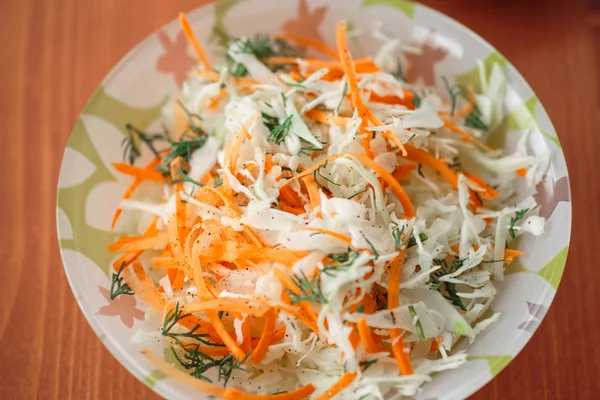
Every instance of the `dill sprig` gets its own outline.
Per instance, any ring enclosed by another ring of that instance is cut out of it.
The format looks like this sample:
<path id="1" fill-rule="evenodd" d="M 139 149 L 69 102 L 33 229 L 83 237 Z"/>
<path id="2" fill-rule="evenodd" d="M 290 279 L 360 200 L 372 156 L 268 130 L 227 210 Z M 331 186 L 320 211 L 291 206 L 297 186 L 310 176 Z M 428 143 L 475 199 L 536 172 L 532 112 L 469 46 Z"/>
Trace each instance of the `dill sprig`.
<path id="1" fill-rule="evenodd" d="M 431 289 L 439 291 L 442 295 L 454 305 L 467 312 L 467 310 L 461 298 L 457 294 L 455 283 L 439 281 L 442 276 L 453 273 L 461 267 L 464 261 L 459 259 L 457 256 L 450 265 L 444 260 L 440 261 L 435 259 L 434 261 L 441 269 L 431 274 L 432 283 L 430 284 Z"/>
<path id="2" fill-rule="evenodd" d="M 270 70 L 275 71 L 290 67 L 285 65 L 275 64 L 268 63 L 268 59 L 272 57 L 300 57 L 304 54 L 297 48 L 285 40 L 277 38 L 273 38 L 266 34 L 258 35 L 252 38 L 238 39 L 228 37 L 221 32 L 220 35 L 220 41 L 225 47 L 229 47 L 237 39 L 239 43 L 239 53 L 252 54 L 265 64 Z M 231 75 L 236 77 L 245 76 L 248 72 L 244 66 L 235 62 L 231 56 L 227 54 L 226 61 Z"/>
<path id="3" fill-rule="evenodd" d="M 426 338 L 425 337 L 421 322 L 414 308 L 411 304 L 408 308 L 410 314 L 413 318 L 413 322 L 417 331 L 417 332 L 419 339 L 423 340 Z"/>
<path id="4" fill-rule="evenodd" d="M 174 309 L 167 311 L 163 322 L 162 335 L 171 339 L 181 347 L 185 347 L 185 345 L 182 341 L 182 339 L 189 339 L 198 341 L 206 345 L 213 346 L 222 346 L 222 345 L 213 343 L 204 339 L 209 335 L 197 332 L 201 325 L 197 324 L 187 332 L 180 333 L 178 332 L 174 332 L 173 329 L 182 320 L 190 316 L 192 314 L 183 314 L 183 312 L 180 308 L 179 301 Z"/>
<path id="5" fill-rule="evenodd" d="M 473 128 L 484 131 L 488 131 L 489 127 L 483 122 L 480 110 L 476 105 L 466 118 L 464 122 L 464 126 Z"/>
<path id="6" fill-rule="evenodd" d="M 417 245 L 417 242 L 413 235 L 412 237 L 412 233 L 411 231 L 411 236 L 409 240 L 408 241 L 407 248 L 409 248 L 413 247 Z M 424 233 L 419 233 L 419 235 L 418 235 L 421 242 L 425 242 L 428 238 L 428 236 Z"/>
<path id="7" fill-rule="evenodd" d="M 121 274 L 125 266 L 125 261 L 123 261 L 117 273 L 116 274 L 112 273 L 110 292 L 110 299 L 113 300 L 117 297 L 121 295 L 132 295 L 135 293 L 131 289 L 128 284 L 123 282 L 124 279 Z"/>
<path id="8" fill-rule="evenodd" d="M 458 84 L 450 85 L 446 77 L 442 77 L 445 87 L 449 94 L 451 102 L 451 106 L 450 115 L 454 116 L 459 97 L 462 97 L 468 99 L 468 91 L 462 86 Z"/>
<path id="9" fill-rule="evenodd" d="M 513 240 L 514 239 L 516 238 L 516 229 L 515 224 L 519 221 L 524 218 L 525 214 L 529 211 L 529 208 L 528 208 L 516 212 L 514 217 L 510 219 L 509 234 Z"/>
<path id="10" fill-rule="evenodd" d="M 351 199 L 360 195 L 368 191 L 368 188 L 365 188 L 365 189 L 352 195 L 347 198 L 347 199 Z"/>
<path id="11" fill-rule="evenodd" d="M 203 120 L 201 116 L 195 113 L 191 113 L 185 106 L 182 102 L 178 100 L 178 104 L 183 110 L 186 114 L 188 118 L 188 127 L 181 135 L 186 135 L 190 130 L 194 133 L 199 136 L 205 136 L 206 134 L 200 126 L 195 122 L 200 122 Z"/>
<path id="12" fill-rule="evenodd" d="M 335 186 L 341 186 L 341 184 L 335 182 L 329 178 L 323 175 L 321 171 L 322 169 L 327 167 L 329 162 L 325 162 L 325 163 L 317 168 L 313 173 L 313 177 L 315 181 L 319 186 L 319 187 L 323 187 L 318 182 L 317 175 L 328 182 L 334 185 Z M 318 150 L 320 149 L 315 149 Z"/>
<path id="13" fill-rule="evenodd" d="M 277 144 L 280 145 L 288 134 L 290 130 L 291 126 L 292 115 L 288 115 L 281 124 L 278 124 L 271 129 L 269 129 L 270 133 L 268 137 L 268 140 Z M 265 124 L 268 128 L 273 125 L 272 120 L 268 122 L 269 125 Z"/>
<path id="14" fill-rule="evenodd" d="M 200 187 L 203 187 L 204 185 L 190 177 L 188 176 L 186 172 L 180 169 L 179 168 L 176 172 L 179 177 L 180 178 L 176 178 L 172 179 L 171 183 L 177 183 L 188 182 Z"/>
<path id="15" fill-rule="evenodd" d="M 303 271 L 300 276 L 295 275 L 290 278 L 301 294 L 297 294 L 292 291 L 287 289 L 291 299 L 291 304 L 297 304 L 303 301 L 326 304 L 327 300 L 322 293 L 320 286 L 320 277 L 315 273 L 309 280 Z"/>
<path id="16" fill-rule="evenodd" d="M 365 361 L 361 361 L 360 360 L 359 365 L 362 369 L 363 374 L 370 366 L 371 366 L 378 362 L 378 359 L 374 359 L 372 360 Z"/>
<path id="17" fill-rule="evenodd" d="M 335 114 L 338 115 L 341 107 L 346 96 L 348 89 L 349 89 L 347 81 L 344 86 L 342 91 L 342 95 L 338 104 L 336 108 L 336 110 Z"/>
<path id="18" fill-rule="evenodd" d="M 129 123 L 125 125 L 126 131 L 126 137 L 122 140 L 123 152 L 123 160 L 133 165 L 140 156 L 142 143 L 148 147 L 157 158 L 160 152 L 157 148 L 157 143 L 169 141 L 168 137 L 168 133 L 166 130 L 161 133 L 146 133 Z"/>
<path id="19" fill-rule="evenodd" d="M 379 259 L 379 255 L 375 248 L 369 239 L 361 232 L 362 235 L 365 240 L 369 246 L 376 260 L 378 257 Z"/>
<path id="20" fill-rule="evenodd" d="M 219 359 L 211 357 L 201 352 L 198 345 L 180 347 L 184 351 L 181 357 L 176 350 L 172 348 L 173 353 L 179 364 L 187 370 L 191 370 L 190 375 L 195 378 L 209 382 L 213 381 L 203 375 L 212 368 L 217 368 L 218 376 L 218 380 L 222 382 L 225 388 L 231 377 L 233 371 L 237 369 L 248 372 L 243 366 L 251 352 L 248 352 L 242 360 L 236 359 L 232 354 Z"/>
<path id="21" fill-rule="evenodd" d="M 186 134 L 178 141 L 170 141 L 171 148 L 169 153 L 165 155 L 161 164 L 158 169 L 162 171 L 164 175 L 170 175 L 169 168 L 171 162 L 178 157 L 182 157 L 184 160 L 189 161 L 193 152 L 205 145 L 207 138 L 206 136 L 190 136 Z"/>
<path id="22" fill-rule="evenodd" d="M 334 276 L 338 273 L 346 270 L 350 267 L 357 257 L 358 257 L 359 253 L 354 251 L 349 247 L 347 253 L 341 254 L 329 254 L 330 261 L 324 265 L 321 272 L 325 274 L 330 276 Z"/>

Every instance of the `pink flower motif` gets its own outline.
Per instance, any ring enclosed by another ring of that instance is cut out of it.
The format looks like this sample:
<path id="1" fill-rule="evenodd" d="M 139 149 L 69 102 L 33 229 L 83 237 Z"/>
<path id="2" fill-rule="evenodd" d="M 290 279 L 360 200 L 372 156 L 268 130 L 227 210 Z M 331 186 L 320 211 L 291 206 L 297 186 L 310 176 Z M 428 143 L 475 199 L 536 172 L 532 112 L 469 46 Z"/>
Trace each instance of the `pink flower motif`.
<path id="1" fill-rule="evenodd" d="M 319 41 L 323 41 L 322 37 L 319 32 L 319 28 L 325 16 L 328 7 L 324 6 L 316 7 L 313 11 L 309 10 L 306 0 L 298 0 L 298 10 L 297 19 L 286 20 L 282 26 L 282 30 L 287 33 L 311 38 Z"/>
<path id="2" fill-rule="evenodd" d="M 166 51 L 157 61 L 157 71 L 173 74 L 179 86 L 186 80 L 187 72 L 198 62 L 192 57 L 187 54 L 188 45 L 187 39 L 183 31 L 181 31 L 177 34 L 175 41 L 171 40 L 164 31 L 159 31 L 157 35 L 163 47 Z"/>
<path id="3" fill-rule="evenodd" d="M 135 319 L 142 320 L 144 319 L 144 313 L 136 308 L 136 298 L 132 295 L 121 295 L 112 300 L 110 297 L 110 291 L 104 287 L 98 286 L 98 289 L 102 296 L 106 299 L 109 304 L 104 306 L 99 309 L 98 314 L 112 317 L 115 316 L 119 316 L 123 324 L 129 328 L 132 328 Z"/>
<path id="4" fill-rule="evenodd" d="M 409 67 L 406 72 L 406 81 L 412 83 L 416 81 L 421 77 L 426 85 L 433 86 L 435 83 L 435 65 L 441 61 L 447 56 L 448 52 L 447 50 L 441 47 L 437 47 L 434 42 L 435 33 L 432 30 L 429 35 L 422 45 L 420 54 L 404 54 L 409 64 Z"/>

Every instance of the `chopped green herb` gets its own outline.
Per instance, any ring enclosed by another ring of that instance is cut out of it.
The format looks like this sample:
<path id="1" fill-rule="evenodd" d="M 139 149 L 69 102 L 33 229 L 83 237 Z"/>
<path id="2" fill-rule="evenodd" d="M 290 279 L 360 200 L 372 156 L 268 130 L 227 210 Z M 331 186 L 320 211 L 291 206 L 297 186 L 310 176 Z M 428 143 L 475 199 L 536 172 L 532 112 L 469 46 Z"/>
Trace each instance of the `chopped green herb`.
<path id="1" fill-rule="evenodd" d="M 151 151 L 154 155 L 158 157 L 160 152 L 156 147 L 157 143 L 169 141 L 168 137 L 168 133 L 166 130 L 162 133 L 146 133 L 128 123 L 125 127 L 126 129 L 126 137 L 122 140 L 123 152 L 123 160 L 130 163 L 132 166 L 141 154 L 141 146 L 143 142 Z"/>
<path id="2" fill-rule="evenodd" d="M 372 243 L 367 238 L 364 234 L 365 233 L 361 233 L 363 237 L 368 244 L 371 250 L 373 255 L 374 255 L 376 259 L 379 257 L 378 253 Z"/>
<path id="3" fill-rule="evenodd" d="M 315 273 L 310 280 L 306 276 L 302 271 L 301 276 L 295 275 L 291 277 L 293 282 L 300 292 L 300 294 L 297 294 L 287 289 L 291 299 L 291 304 L 296 304 L 305 301 L 326 304 L 327 300 L 322 293 L 320 287 L 320 277 Z"/>
<path id="4" fill-rule="evenodd" d="M 525 214 L 529 211 L 529 208 L 528 208 L 516 212 L 514 217 L 510 219 L 509 233 L 512 239 L 516 239 L 516 229 L 515 224 L 519 221 L 524 218 Z"/>
<path id="5" fill-rule="evenodd" d="M 197 333 L 197 332 L 201 325 L 197 324 L 187 332 L 174 332 L 174 328 L 178 325 L 180 321 L 190 316 L 192 314 L 183 314 L 183 312 L 180 308 L 179 303 L 177 301 L 175 309 L 167 311 L 163 322 L 162 335 L 173 340 L 181 347 L 185 347 L 185 346 L 181 339 L 189 339 L 196 340 L 206 345 L 213 346 L 223 346 L 206 340 L 207 334 Z"/>
<path id="6" fill-rule="evenodd" d="M 346 96 L 348 89 L 348 83 L 346 82 L 344 86 L 342 91 L 342 95 L 338 104 L 336 110 L 335 114 L 338 115 L 341 107 Z"/>
<path id="7" fill-rule="evenodd" d="M 364 193 L 368 191 L 368 188 L 365 188 L 365 189 L 352 195 L 346 199 L 351 199 Z"/>
<path id="8" fill-rule="evenodd" d="M 200 187 L 203 187 L 204 185 L 197 181 L 189 177 L 183 170 L 179 169 L 175 172 L 181 177 L 179 178 L 172 179 L 172 183 L 177 183 L 188 182 Z"/>
<path id="9" fill-rule="evenodd" d="M 408 307 L 408 309 L 410 313 L 413 318 L 414 324 L 418 334 L 419 339 L 424 340 L 425 338 L 421 322 L 414 308 L 412 305 Z"/>
<path id="10" fill-rule="evenodd" d="M 411 235 L 410 240 L 409 238 L 407 248 L 410 248 L 417 245 L 417 242 L 415 238 Z M 428 236 L 424 233 L 420 233 L 419 236 L 419 238 L 421 242 L 425 242 L 428 238 Z"/>
<path id="11" fill-rule="evenodd" d="M 280 145 L 283 141 L 289 132 L 291 125 L 292 115 L 288 115 L 282 123 L 271 130 L 268 140 Z"/>
<path id="12" fill-rule="evenodd" d="M 123 261 L 117 273 L 116 274 L 112 273 L 110 292 L 110 299 L 113 300 L 117 297 L 121 295 L 132 295 L 135 293 L 131 289 L 128 284 L 123 282 L 124 279 L 121 275 L 122 271 L 125 266 L 125 261 Z"/>
<path id="13" fill-rule="evenodd" d="M 359 365 L 362 369 L 363 374 L 369 367 L 378 362 L 377 358 L 372 360 L 366 361 L 361 361 L 360 360 Z"/>

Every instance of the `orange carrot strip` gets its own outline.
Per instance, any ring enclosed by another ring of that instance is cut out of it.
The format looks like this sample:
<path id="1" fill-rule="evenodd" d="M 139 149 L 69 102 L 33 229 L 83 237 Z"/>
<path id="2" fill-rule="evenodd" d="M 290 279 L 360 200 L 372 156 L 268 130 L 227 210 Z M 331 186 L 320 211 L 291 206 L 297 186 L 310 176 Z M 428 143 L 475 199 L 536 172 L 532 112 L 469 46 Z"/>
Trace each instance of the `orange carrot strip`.
<path id="1" fill-rule="evenodd" d="M 167 306 L 166 300 L 150 280 L 139 262 L 134 262 L 133 267 L 136 277 L 134 278 L 132 273 L 128 268 L 122 270 L 122 276 L 129 286 L 140 299 L 159 313 L 162 314 Z M 196 333 L 207 333 L 214 340 L 220 339 L 211 325 L 211 324 L 193 315 L 180 319 L 177 323 L 191 330 L 197 325 Z"/>
<path id="2" fill-rule="evenodd" d="M 400 150 L 403 156 L 406 157 L 407 153 L 406 147 L 394 133 L 390 131 L 384 131 L 383 136 L 395 144 Z M 376 126 L 382 126 L 383 123 L 370 109 L 366 108 L 367 118 Z M 367 135 L 370 137 L 370 134 Z"/>
<path id="3" fill-rule="evenodd" d="M 524 178 L 525 176 L 526 178 L 527 170 L 526 168 L 519 168 L 521 169 L 517 169 L 516 172 L 519 176 Z"/>
<path id="4" fill-rule="evenodd" d="M 464 142 L 471 142 L 481 149 L 488 152 L 496 152 L 496 150 L 488 146 L 482 142 L 478 140 L 451 122 L 447 120 L 444 121 L 444 126 L 456 133 L 460 135 Z"/>
<path id="5" fill-rule="evenodd" d="M 180 13 L 179 16 L 180 24 L 183 30 L 194 50 L 197 56 L 199 61 L 203 64 L 205 70 L 212 70 L 212 66 L 202 46 L 198 40 L 184 13 Z"/>
<path id="6" fill-rule="evenodd" d="M 470 181 L 484 190 L 476 192 L 486 199 L 490 199 L 499 195 L 500 194 L 479 177 L 466 171 L 462 171 L 462 174 Z"/>
<path id="7" fill-rule="evenodd" d="M 206 314 L 210 321 L 213 327 L 217 334 L 225 345 L 230 351 L 232 355 L 239 360 L 243 360 L 246 354 L 240 347 L 232 337 L 223 324 L 216 311 L 206 311 Z"/>
<path id="8" fill-rule="evenodd" d="M 177 268 L 177 264 L 176 260 L 172 257 L 154 257 L 152 260 L 154 267 L 158 269 L 170 269 Z"/>
<path id="9" fill-rule="evenodd" d="M 316 389 L 313 384 L 308 384 L 299 389 L 291 392 L 269 395 L 252 394 L 246 393 L 236 389 L 230 388 L 226 389 L 224 396 L 227 400 L 300 400 L 308 398 Z"/>
<path id="10" fill-rule="evenodd" d="M 399 200 L 408 219 L 414 217 L 415 213 L 410 199 L 396 179 L 373 160 L 362 154 L 350 153 L 350 154 L 366 166 L 374 170 L 390 187 Z"/>
<path id="11" fill-rule="evenodd" d="M 163 174 L 155 170 L 144 168 L 137 167 L 126 163 L 114 162 L 112 164 L 115 169 L 123 174 L 128 175 L 141 180 L 146 180 L 155 182 L 164 183 L 165 181 Z"/>
<path id="12" fill-rule="evenodd" d="M 204 394 L 220 398 L 225 397 L 226 389 L 216 385 L 200 380 L 180 371 L 152 353 L 150 350 L 145 348 L 140 351 L 145 356 L 146 356 L 152 365 L 170 377 L 186 385 L 195 389 Z"/>
<path id="13" fill-rule="evenodd" d="M 280 197 L 287 202 L 289 206 L 296 207 L 300 207 L 302 202 L 298 195 L 296 193 L 292 188 L 288 187 L 281 187 L 280 190 Z M 304 210 L 301 211 L 304 212 Z"/>
<path id="14" fill-rule="evenodd" d="M 373 339 L 372 334 L 370 328 L 367 323 L 365 318 L 360 318 L 357 323 L 358 333 L 362 342 L 365 344 L 365 347 L 368 352 L 373 353 L 381 352 L 382 350 Z"/>
<path id="15" fill-rule="evenodd" d="M 276 316 L 276 312 L 271 308 L 265 315 L 265 319 L 263 331 L 259 341 L 251 356 L 255 364 L 259 365 L 266 353 L 270 344 L 275 333 Z"/>
<path id="16" fill-rule="evenodd" d="M 406 250 L 405 248 L 400 251 L 400 255 L 391 262 L 391 266 L 388 272 L 389 276 L 388 285 L 388 308 L 391 309 L 399 307 L 400 303 L 400 281 L 401 267 Z M 400 371 L 402 375 L 412 375 L 414 372 L 409 355 L 404 348 L 404 341 L 402 337 L 402 332 L 399 328 L 390 329 L 390 336 L 392 340 L 392 351 L 394 355 Z"/>
<path id="17" fill-rule="evenodd" d="M 251 351 L 251 320 L 250 315 L 247 315 L 245 319 L 242 324 L 242 332 L 243 340 L 240 346 L 245 353 L 247 353 Z"/>
<path id="18" fill-rule="evenodd" d="M 280 186 L 280 191 L 292 182 L 303 177 L 312 173 L 324 165 L 333 161 L 338 158 L 342 157 L 345 154 L 337 154 L 339 155 L 334 155 L 326 158 L 322 160 L 298 174 L 287 180 Z"/>
<path id="19" fill-rule="evenodd" d="M 130 185 L 127 189 L 122 198 L 122 200 L 129 199 L 133 194 L 137 188 L 143 181 L 140 179 L 136 178 Z M 160 164 L 161 158 L 157 157 L 150 162 L 144 169 L 149 171 L 152 170 Z M 116 209 L 111 225 L 111 229 L 113 229 L 118 219 L 122 212 L 122 210 L 120 207 Z"/>
<path id="20" fill-rule="evenodd" d="M 346 235 L 333 231 L 321 228 L 311 227 L 303 227 L 298 230 L 302 230 L 315 232 L 331 236 L 339 240 L 340 240 L 349 245 L 351 245 L 352 241 L 352 238 Z"/>
<path id="21" fill-rule="evenodd" d="M 406 147 L 408 152 L 407 159 L 417 164 L 422 164 L 427 166 L 435 170 L 441 174 L 455 189 L 458 188 L 458 176 L 439 159 L 435 158 L 434 156 L 427 152 L 407 144 Z"/>
<path id="22" fill-rule="evenodd" d="M 414 108 L 413 102 L 414 98 L 414 94 L 406 89 L 403 98 L 393 95 L 381 96 L 374 92 L 370 92 L 369 96 L 369 101 L 374 102 L 389 104 L 399 105 L 403 105 L 409 108 Z"/>
<path id="23" fill-rule="evenodd" d="M 307 189 L 309 195 L 311 206 L 313 210 L 321 205 L 320 193 L 319 188 L 314 179 L 311 175 L 304 176 L 302 179 Z"/>
<path id="24" fill-rule="evenodd" d="M 337 382 L 324 393 L 314 400 L 328 400 L 333 398 L 351 384 L 357 376 L 357 372 L 346 372 Z"/>
<path id="25" fill-rule="evenodd" d="M 225 204 L 228 210 L 228 214 L 234 218 L 238 218 L 242 215 L 238 207 L 232 202 L 223 194 L 219 191 L 211 187 L 206 186 L 201 189 L 209 191 L 215 194 L 221 198 Z M 252 242 L 261 247 L 264 245 L 262 243 L 254 231 L 248 225 L 243 225 L 243 229 L 248 236 Z"/>
<path id="26" fill-rule="evenodd" d="M 325 125 L 331 126 L 331 120 L 335 126 L 345 126 L 351 119 L 351 118 L 332 115 L 333 114 L 328 114 L 320 110 L 313 108 L 305 113 L 306 116 L 311 119 L 321 123 Z"/>
<path id="27" fill-rule="evenodd" d="M 145 237 L 135 237 L 131 240 L 127 237 L 121 237 L 114 243 L 108 245 L 108 251 L 113 252 L 131 252 L 152 249 L 161 249 L 165 247 L 168 242 L 168 237 L 164 234 L 160 234 L 156 236 L 144 238 Z"/>
<path id="28" fill-rule="evenodd" d="M 324 43 L 309 37 L 305 36 L 296 35 L 287 33 L 283 33 L 275 36 L 276 38 L 280 38 L 297 44 L 302 45 L 313 48 L 324 54 L 328 55 L 335 59 L 339 58 L 338 57 L 338 53 L 331 47 Z"/>
<path id="29" fill-rule="evenodd" d="M 411 172 L 417 168 L 418 167 L 414 164 L 408 164 L 398 167 L 392 174 L 392 176 L 398 181 L 399 181 L 406 177 Z"/>
<path id="30" fill-rule="evenodd" d="M 208 310 L 219 311 L 224 311 L 242 313 L 251 315 L 262 316 L 266 314 L 269 311 L 267 302 L 266 304 L 258 300 L 238 299 L 219 298 L 212 300 L 206 300 L 198 303 L 186 304 L 183 308 L 186 313 L 203 312 Z"/>
<path id="31" fill-rule="evenodd" d="M 361 127 L 363 131 L 367 124 L 367 113 L 366 108 L 361 97 L 356 76 L 356 69 L 351 55 L 348 49 L 347 38 L 347 26 L 346 22 L 342 21 L 337 24 L 336 35 L 336 41 L 340 58 L 346 77 L 353 107 L 358 110 L 358 116 L 362 119 Z M 375 156 L 370 147 L 371 134 L 366 134 L 363 140 L 363 146 L 367 155 L 371 158 Z"/>

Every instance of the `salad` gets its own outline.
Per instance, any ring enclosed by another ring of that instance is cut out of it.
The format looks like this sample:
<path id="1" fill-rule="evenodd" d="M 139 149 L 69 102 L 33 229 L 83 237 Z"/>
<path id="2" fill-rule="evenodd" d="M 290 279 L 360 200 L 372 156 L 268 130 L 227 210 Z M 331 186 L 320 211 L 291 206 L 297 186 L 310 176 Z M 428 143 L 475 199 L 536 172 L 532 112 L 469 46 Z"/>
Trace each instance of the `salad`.
<path id="1" fill-rule="evenodd" d="M 505 265 L 522 255 L 513 241 L 523 234 L 542 235 L 545 220 L 537 215 L 534 197 L 519 195 L 541 180 L 549 157 L 528 154 L 526 134 L 509 154 L 485 145 L 485 138 L 502 121 L 506 80 L 499 66 L 488 72 L 481 64 L 482 93 L 445 81 L 444 91 L 403 79 L 401 52 L 418 51 L 409 44 L 390 38 L 378 28 L 369 33 L 382 44 L 372 57 L 355 58 L 349 50 L 349 36 L 359 34 L 340 21 L 336 28 L 336 49 L 306 37 L 291 35 L 221 38 L 227 49 L 220 64 L 212 64 L 182 13 L 181 25 L 200 61 L 179 92 L 164 108 L 164 132 L 144 132 L 129 124 L 124 145 L 124 162 L 114 162 L 115 169 L 134 178 L 114 216 L 113 227 L 134 226 L 138 232 L 120 238 L 108 248 L 120 255 L 113 266 L 111 297 L 135 295 L 142 301 L 148 327 L 136 336 L 149 360 L 168 375 L 219 399 L 397 399 L 413 395 L 438 372 L 459 367 L 467 361 L 462 341 L 472 342 L 502 316 L 489 308 L 497 292 L 494 282 L 503 279 Z M 155 155 L 147 165 L 138 166 L 144 146 Z"/>

